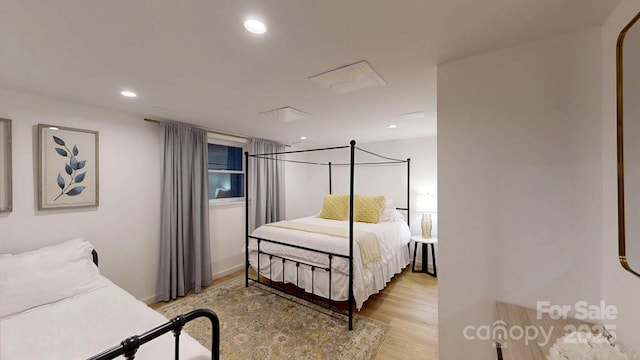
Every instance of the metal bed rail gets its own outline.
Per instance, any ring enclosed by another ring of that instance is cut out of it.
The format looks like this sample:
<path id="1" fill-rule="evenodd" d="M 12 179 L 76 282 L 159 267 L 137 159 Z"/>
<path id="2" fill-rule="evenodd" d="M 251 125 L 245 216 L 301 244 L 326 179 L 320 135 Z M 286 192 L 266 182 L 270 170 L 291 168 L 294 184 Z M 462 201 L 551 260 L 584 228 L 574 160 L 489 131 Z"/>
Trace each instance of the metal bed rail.
<path id="1" fill-rule="evenodd" d="M 172 330 L 175 340 L 175 360 L 179 360 L 179 339 L 183 326 L 187 323 L 197 318 L 204 317 L 208 318 L 211 322 L 212 326 L 212 339 L 211 360 L 219 360 L 220 332 L 219 320 L 215 312 L 209 309 L 197 309 L 186 314 L 180 315 L 172 319 L 168 322 L 144 333 L 140 335 L 134 335 L 122 341 L 120 345 L 114 347 L 92 357 L 86 360 L 108 360 L 123 356 L 128 360 L 133 360 L 138 349 L 144 344 L 151 341 L 160 336 Z"/>
<path id="2" fill-rule="evenodd" d="M 353 299 L 347 300 L 348 304 L 348 310 L 343 310 L 335 306 L 332 298 L 333 262 L 334 257 L 344 258 L 350 260 L 349 256 L 306 247 L 298 245 L 285 243 L 277 241 L 249 235 L 248 238 L 254 239 L 257 244 L 257 274 L 256 278 L 250 277 L 248 271 L 245 272 L 246 276 L 246 281 L 250 280 L 312 303 L 326 309 L 349 317 L 349 323 L 352 324 L 353 314 Z M 283 246 L 309 251 L 327 256 L 328 265 L 324 266 L 293 259 L 263 251 L 261 249 L 261 242 L 267 242 Z M 321 270 L 328 273 L 328 298 L 326 298 L 326 305 L 319 301 L 315 301 L 315 297 L 322 298 L 314 293 L 315 285 L 315 270 Z M 299 280 L 300 274 L 299 270 L 301 266 L 306 267 L 311 270 L 311 294 L 305 291 L 301 292 Z M 296 269 L 295 284 L 295 291 L 286 291 L 286 262 L 295 264 Z M 282 264 L 282 286 L 274 285 L 272 270 L 273 260 L 274 258 Z M 262 273 L 261 260 L 263 255 L 269 257 L 269 277 Z M 261 281 L 260 275 L 267 277 L 268 281 Z M 247 270 L 251 265 L 247 263 Z"/>

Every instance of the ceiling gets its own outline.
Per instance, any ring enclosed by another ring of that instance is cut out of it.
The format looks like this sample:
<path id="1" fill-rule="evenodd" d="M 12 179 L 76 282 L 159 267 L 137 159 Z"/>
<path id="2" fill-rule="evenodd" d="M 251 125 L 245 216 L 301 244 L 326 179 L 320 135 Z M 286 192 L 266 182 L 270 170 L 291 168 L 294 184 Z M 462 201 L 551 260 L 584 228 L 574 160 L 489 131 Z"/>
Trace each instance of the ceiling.
<path id="1" fill-rule="evenodd" d="M 301 142 L 300 137 L 307 136 L 301 147 L 343 144 L 350 139 L 366 142 L 436 135 L 436 66 L 451 60 L 600 25 L 620 0 L 263 0 L 156 0 L 152 1 L 104 0 L 0 0 L 0 87 L 114 109 L 156 119 L 176 120 L 223 131 L 269 139 L 289 144 Z M 338 95 L 308 79 L 314 75 L 365 59 L 388 84 Z M 259 112 L 290 106 L 310 114 L 309 118 L 288 123 L 259 115 Z M 249 16 L 265 21 L 268 31 L 263 35 L 250 34 L 241 25 Z M 404 120 L 399 114 L 424 111 L 426 119 Z M 139 95 L 134 99 L 122 97 L 119 92 L 129 88 Z"/>

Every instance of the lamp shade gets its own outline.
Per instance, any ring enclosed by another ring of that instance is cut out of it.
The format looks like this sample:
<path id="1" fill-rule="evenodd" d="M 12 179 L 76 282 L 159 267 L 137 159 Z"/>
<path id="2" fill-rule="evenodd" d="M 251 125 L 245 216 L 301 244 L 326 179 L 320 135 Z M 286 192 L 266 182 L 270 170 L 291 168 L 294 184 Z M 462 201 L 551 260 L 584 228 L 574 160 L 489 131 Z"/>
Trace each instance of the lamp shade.
<path id="1" fill-rule="evenodd" d="M 432 194 L 427 194 L 423 195 L 419 195 L 417 198 L 416 210 L 419 212 L 428 213 L 437 213 L 437 199 L 436 195 Z"/>

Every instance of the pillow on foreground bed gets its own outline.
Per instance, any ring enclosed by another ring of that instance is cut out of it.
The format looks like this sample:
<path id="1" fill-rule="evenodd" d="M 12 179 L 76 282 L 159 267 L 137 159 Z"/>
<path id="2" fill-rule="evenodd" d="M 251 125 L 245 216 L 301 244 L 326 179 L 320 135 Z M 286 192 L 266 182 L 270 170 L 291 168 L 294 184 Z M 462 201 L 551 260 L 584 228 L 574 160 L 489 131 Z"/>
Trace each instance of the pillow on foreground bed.
<path id="1" fill-rule="evenodd" d="M 92 261 L 91 253 L 93 249 L 93 245 L 79 238 L 56 245 L 14 255 L 8 254 L 0 254 L 0 318 L 16 314 L 35 307 L 51 303 L 86 292 L 100 285 L 99 270 Z"/>
<path id="2" fill-rule="evenodd" d="M 384 196 L 365 196 L 355 195 L 354 202 L 354 221 L 358 222 L 375 223 L 380 223 L 380 215 L 383 208 L 384 200 L 385 202 Z"/>
<path id="3" fill-rule="evenodd" d="M 338 220 L 342 221 L 348 219 L 349 195 L 332 195 L 330 194 L 325 196 L 321 213 L 318 217 L 326 219 Z"/>

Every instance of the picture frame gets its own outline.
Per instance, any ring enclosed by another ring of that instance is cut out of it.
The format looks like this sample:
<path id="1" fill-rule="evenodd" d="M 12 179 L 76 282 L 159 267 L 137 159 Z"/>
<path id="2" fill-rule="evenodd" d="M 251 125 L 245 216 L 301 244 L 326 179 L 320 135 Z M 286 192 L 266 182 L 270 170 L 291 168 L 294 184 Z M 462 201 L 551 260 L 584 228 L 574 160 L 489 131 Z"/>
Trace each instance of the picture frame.
<path id="1" fill-rule="evenodd" d="M 0 213 L 5 212 L 12 212 L 12 133 L 11 120 L 0 118 Z"/>
<path id="2" fill-rule="evenodd" d="M 99 133 L 95 131 L 42 124 L 38 124 L 38 210 L 69 208 L 98 207 L 99 203 Z"/>

